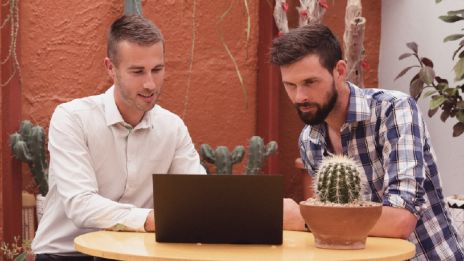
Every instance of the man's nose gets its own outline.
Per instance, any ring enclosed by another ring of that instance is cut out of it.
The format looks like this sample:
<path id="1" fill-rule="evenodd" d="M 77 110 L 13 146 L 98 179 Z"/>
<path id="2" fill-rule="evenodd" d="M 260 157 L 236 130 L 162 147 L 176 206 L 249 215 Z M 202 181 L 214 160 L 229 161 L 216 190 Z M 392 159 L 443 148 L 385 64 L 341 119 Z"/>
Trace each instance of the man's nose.
<path id="1" fill-rule="evenodd" d="M 307 102 L 308 101 L 308 97 L 306 92 L 305 89 L 300 86 L 297 86 L 295 90 L 295 101 L 296 103 L 300 103 Z"/>
<path id="2" fill-rule="evenodd" d="M 154 89 L 156 88 L 156 84 L 154 80 L 154 76 L 150 74 L 147 74 L 147 75 L 144 80 L 144 83 L 143 87 L 147 89 Z"/>

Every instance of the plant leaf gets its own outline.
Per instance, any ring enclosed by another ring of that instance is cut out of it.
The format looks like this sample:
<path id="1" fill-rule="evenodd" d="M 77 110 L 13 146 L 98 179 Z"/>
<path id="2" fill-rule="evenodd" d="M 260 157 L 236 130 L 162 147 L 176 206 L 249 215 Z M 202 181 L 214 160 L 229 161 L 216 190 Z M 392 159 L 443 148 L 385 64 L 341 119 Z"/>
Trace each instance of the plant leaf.
<path id="1" fill-rule="evenodd" d="M 440 116 L 441 121 L 444 122 L 449 118 L 450 114 L 451 113 L 447 110 L 443 110 Z M 434 110 L 438 110 L 439 109 L 438 107 Z"/>
<path id="2" fill-rule="evenodd" d="M 450 15 L 459 15 L 463 16 L 464 14 L 464 9 L 459 9 L 461 10 L 456 10 L 448 11 L 447 14 Z"/>
<path id="3" fill-rule="evenodd" d="M 456 114 L 456 118 L 461 122 L 464 122 L 464 110 L 458 110 Z"/>
<path id="4" fill-rule="evenodd" d="M 439 3 L 443 0 L 435 0 L 436 3 Z"/>
<path id="5" fill-rule="evenodd" d="M 464 17 L 459 16 L 455 15 L 441 15 L 443 16 L 439 16 L 439 20 L 440 19 L 445 22 L 452 23 L 457 21 L 464 20 Z"/>
<path id="6" fill-rule="evenodd" d="M 420 77 L 421 80 L 425 83 L 429 85 L 431 85 L 432 84 L 435 77 L 435 73 L 433 69 L 432 68 L 428 66 L 423 66 L 425 67 L 422 67 L 419 73 Z"/>
<path id="7" fill-rule="evenodd" d="M 431 117 L 438 111 L 438 108 L 436 108 L 433 110 L 429 109 L 428 112 L 428 116 Z"/>
<path id="8" fill-rule="evenodd" d="M 457 48 L 453 54 L 452 59 L 454 60 L 456 56 L 456 55 L 464 46 L 461 44 L 464 43 L 464 39 L 463 42 L 462 40 L 459 46 L 459 48 Z M 461 54 L 459 55 L 462 55 L 462 51 Z"/>
<path id="9" fill-rule="evenodd" d="M 439 84 L 446 84 L 447 87 L 448 84 L 448 80 L 446 79 L 444 79 L 438 76 L 436 76 L 435 79 Z"/>
<path id="10" fill-rule="evenodd" d="M 449 88 L 444 88 L 443 91 L 445 93 L 449 96 L 455 96 L 458 92 L 459 91 L 455 88 L 451 88 L 447 87 Z"/>
<path id="11" fill-rule="evenodd" d="M 428 97 L 437 93 L 437 90 L 429 90 L 431 91 L 427 91 L 424 95 L 423 97 L 426 98 L 424 97 Z"/>
<path id="12" fill-rule="evenodd" d="M 416 55 L 418 52 L 418 47 L 417 43 L 413 42 L 409 42 L 406 44 L 408 48 L 410 48 Z"/>
<path id="13" fill-rule="evenodd" d="M 418 100 L 423 90 L 423 88 L 424 82 L 418 77 L 411 82 L 409 91 L 411 96 L 416 100 Z"/>
<path id="14" fill-rule="evenodd" d="M 463 122 L 460 122 L 456 123 L 453 127 L 453 137 L 456 137 L 460 135 L 464 132 L 464 124 Z"/>
<path id="15" fill-rule="evenodd" d="M 464 37 L 464 34 L 453 34 L 451 35 L 450 35 L 444 38 L 443 42 L 452 41 L 457 40 L 463 37 Z"/>
<path id="16" fill-rule="evenodd" d="M 455 80 L 458 81 L 462 80 L 464 77 L 464 58 L 460 58 L 456 64 L 453 69 L 454 69 L 455 75 Z"/>
<path id="17" fill-rule="evenodd" d="M 430 106 L 429 106 L 431 110 L 438 108 L 441 105 L 445 102 L 446 98 L 444 96 L 440 95 L 434 95 L 436 96 L 432 96 L 432 98 L 430 102 Z"/>
<path id="18" fill-rule="evenodd" d="M 404 53 L 400 55 L 398 59 L 401 60 L 413 55 L 415 54 L 412 53 Z"/>
<path id="19" fill-rule="evenodd" d="M 416 67 L 420 67 L 418 66 L 411 66 L 407 67 L 404 69 L 396 76 L 394 80 L 396 80 L 401 77 L 406 73 L 412 68 Z"/>
<path id="20" fill-rule="evenodd" d="M 464 101 L 458 101 L 456 104 L 456 108 L 459 109 L 464 109 Z"/>
<path id="21" fill-rule="evenodd" d="M 433 63 L 429 58 L 423 57 L 422 56 L 421 62 L 425 65 L 430 67 L 433 68 Z"/>

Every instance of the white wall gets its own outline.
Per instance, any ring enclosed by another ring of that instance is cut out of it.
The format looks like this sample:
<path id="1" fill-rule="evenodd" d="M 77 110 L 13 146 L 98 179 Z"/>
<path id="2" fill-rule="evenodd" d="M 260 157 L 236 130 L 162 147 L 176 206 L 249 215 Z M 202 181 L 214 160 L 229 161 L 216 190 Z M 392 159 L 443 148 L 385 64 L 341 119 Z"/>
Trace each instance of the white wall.
<path id="1" fill-rule="evenodd" d="M 460 33 L 464 26 L 464 22 L 446 23 L 437 18 L 441 15 L 445 15 L 447 11 L 464 9 L 464 0 L 444 0 L 437 5 L 434 0 L 382 0 L 382 15 L 381 38 L 379 69 L 379 88 L 400 90 L 408 93 L 410 80 L 418 71 L 411 71 L 395 82 L 394 79 L 402 69 L 408 66 L 418 64 L 410 58 L 399 61 L 398 57 L 403 53 L 411 51 L 406 47 L 406 42 L 415 41 L 419 47 L 419 55 L 430 58 L 434 63 L 435 72 L 440 76 L 449 80 L 451 86 L 455 86 L 453 68 L 455 62 L 451 60 L 453 53 L 460 41 L 455 41 L 443 43 L 443 39 L 450 34 Z M 444 124 L 439 118 L 439 112 L 432 118 L 427 117 L 429 98 L 422 99 L 418 102 L 431 135 L 432 143 L 438 159 L 438 164 L 445 196 L 459 193 L 464 195 L 464 134 L 456 138 L 452 138 L 452 127 L 456 121 L 453 117 Z"/>

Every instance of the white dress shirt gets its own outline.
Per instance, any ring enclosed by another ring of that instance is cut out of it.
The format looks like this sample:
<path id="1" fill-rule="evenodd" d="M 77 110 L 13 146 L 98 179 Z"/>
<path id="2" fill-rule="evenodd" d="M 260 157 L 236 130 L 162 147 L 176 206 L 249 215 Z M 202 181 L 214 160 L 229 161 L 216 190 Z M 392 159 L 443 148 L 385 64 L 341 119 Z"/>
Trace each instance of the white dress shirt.
<path id="1" fill-rule="evenodd" d="M 49 178 L 50 190 L 46 198 L 44 214 L 40 222 L 32 247 L 33 253 L 74 253 L 73 239 L 83 233 L 117 226 L 126 230 L 144 231 L 144 223 L 149 212 L 153 207 L 153 198 L 152 173 L 178 173 L 201 174 L 205 173 L 186 127 L 179 117 L 157 105 L 145 114 L 141 122 L 133 128 L 124 121 L 114 102 L 114 85 L 103 94 L 79 99 L 59 105 L 54 112 L 50 122 L 48 147 L 50 155 Z"/>

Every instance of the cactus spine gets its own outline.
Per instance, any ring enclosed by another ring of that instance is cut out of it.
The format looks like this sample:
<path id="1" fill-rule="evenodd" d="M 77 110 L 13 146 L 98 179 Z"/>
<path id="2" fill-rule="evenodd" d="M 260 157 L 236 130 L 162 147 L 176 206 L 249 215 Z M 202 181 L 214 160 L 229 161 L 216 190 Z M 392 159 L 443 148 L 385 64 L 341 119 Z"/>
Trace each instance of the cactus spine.
<path id="1" fill-rule="evenodd" d="M 236 146 L 232 153 L 230 153 L 227 147 L 223 146 L 218 146 L 214 151 L 209 144 L 202 144 L 200 147 L 200 154 L 205 161 L 215 165 L 216 167 L 216 173 L 220 175 L 227 174 L 232 174 L 232 169 L 233 165 L 239 162 L 243 159 L 244 153 L 244 146 Z"/>
<path id="2" fill-rule="evenodd" d="M 26 120 L 21 122 L 19 131 L 10 135 L 10 144 L 14 158 L 27 163 L 32 175 L 41 195 L 45 196 L 48 192 L 48 165 L 46 161 L 45 148 L 45 137 L 43 128 L 37 125 L 33 126 L 31 122 Z"/>
<path id="3" fill-rule="evenodd" d="M 265 146 L 262 138 L 258 136 L 252 136 L 249 142 L 248 155 L 248 161 L 246 171 L 246 175 L 256 175 L 260 173 L 263 164 L 265 159 L 269 156 L 273 154 L 277 151 L 277 142 L 273 141 L 270 142 Z"/>
<path id="4" fill-rule="evenodd" d="M 356 202 L 356 201 L 360 200 L 361 192 L 361 176 L 359 169 L 355 161 L 345 156 L 333 156 L 323 160 L 317 173 L 317 196 L 320 201 L 344 204 Z"/>

